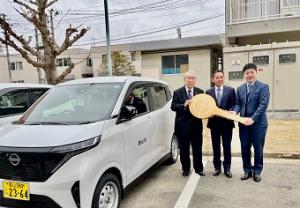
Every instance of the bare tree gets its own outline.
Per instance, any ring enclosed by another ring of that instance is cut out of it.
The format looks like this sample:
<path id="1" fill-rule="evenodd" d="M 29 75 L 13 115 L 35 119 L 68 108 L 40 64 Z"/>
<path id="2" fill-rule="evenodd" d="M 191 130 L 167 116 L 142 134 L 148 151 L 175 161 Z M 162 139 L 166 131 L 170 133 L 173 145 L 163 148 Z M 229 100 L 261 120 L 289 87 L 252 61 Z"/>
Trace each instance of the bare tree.
<path id="1" fill-rule="evenodd" d="M 0 26 L 4 32 L 4 37 L 0 37 L 0 42 L 8 45 L 18 51 L 26 61 L 36 67 L 40 67 L 45 71 L 46 79 L 49 84 L 56 84 L 60 82 L 71 72 L 75 65 L 72 61 L 69 66 L 61 74 L 57 74 L 56 67 L 56 58 L 64 52 L 78 40 L 85 35 L 89 28 L 72 27 L 71 24 L 65 31 L 65 37 L 63 43 L 59 46 L 55 41 L 48 28 L 47 21 L 47 9 L 57 2 L 59 0 L 11 0 L 14 4 L 20 7 L 19 9 L 15 8 L 18 13 L 36 28 L 40 32 L 43 48 L 41 52 L 37 48 L 30 46 L 31 38 L 24 38 L 23 35 L 18 35 L 3 15 L 0 18 Z M 38 56 L 38 61 L 35 60 Z"/>
<path id="2" fill-rule="evenodd" d="M 136 74 L 135 69 L 128 57 L 120 52 L 121 51 L 113 51 L 112 54 L 112 72 L 114 76 L 134 75 Z M 106 53 L 103 57 L 102 61 L 101 70 L 101 74 L 105 75 L 108 74 L 107 59 L 107 55 Z"/>

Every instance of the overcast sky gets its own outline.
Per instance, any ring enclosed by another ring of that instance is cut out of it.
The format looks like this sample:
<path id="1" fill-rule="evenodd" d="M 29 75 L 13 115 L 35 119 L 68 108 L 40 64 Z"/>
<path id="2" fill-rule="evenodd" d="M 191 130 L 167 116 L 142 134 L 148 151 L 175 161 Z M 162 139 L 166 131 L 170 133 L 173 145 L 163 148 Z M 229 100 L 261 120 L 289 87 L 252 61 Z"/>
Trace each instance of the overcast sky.
<path id="1" fill-rule="evenodd" d="M 135 42 L 140 42 L 153 40 L 177 38 L 176 28 L 180 27 L 182 32 L 182 37 L 200 36 L 210 34 L 219 34 L 224 32 L 224 0 L 108 0 L 109 2 L 111 33 L 112 44 Z M 78 1 L 72 0 L 60 0 L 53 6 L 59 13 L 54 19 L 55 32 L 57 41 L 62 42 L 64 35 L 64 29 L 70 24 L 77 26 L 81 25 L 91 27 L 90 31 L 81 40 L 76 43 L 77 47 L 90 47 L 91 44 L 98 45 L 105 45 L 105 32 L 103 0 L 82 0 Z M 28 23 L 16 13 L 9 0 L 1 0 L 1 4 L 0 13 L 5 13 L 13 24 L 15 29 L 26 36 L 30 35 L 34 36 L 33 26 Z"/>

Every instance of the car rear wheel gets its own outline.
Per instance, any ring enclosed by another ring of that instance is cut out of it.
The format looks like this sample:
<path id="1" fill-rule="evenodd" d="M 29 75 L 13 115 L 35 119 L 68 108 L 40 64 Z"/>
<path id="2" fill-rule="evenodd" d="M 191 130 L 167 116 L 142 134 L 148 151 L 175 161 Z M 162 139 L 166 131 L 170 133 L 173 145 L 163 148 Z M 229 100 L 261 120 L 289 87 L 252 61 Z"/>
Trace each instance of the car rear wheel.
<path id="1" fill-rule="evenodd" d="M 110 173 L 106 173 L 108 174 L 103 175 L 99 181 L 96 188 L 93 199 L 92 208 L 118 208 L 120 207 L 121 195 L 121 188 L 119 180 L 116 176 Z"/>

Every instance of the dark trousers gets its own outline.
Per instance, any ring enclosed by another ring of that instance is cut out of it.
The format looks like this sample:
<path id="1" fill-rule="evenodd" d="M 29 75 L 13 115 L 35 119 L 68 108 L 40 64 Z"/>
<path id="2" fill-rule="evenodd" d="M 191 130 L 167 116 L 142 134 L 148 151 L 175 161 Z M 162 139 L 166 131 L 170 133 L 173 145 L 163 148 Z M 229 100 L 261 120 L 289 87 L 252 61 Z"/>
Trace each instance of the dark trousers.
<path id="1" fill-rule="evenodd" d="M 213 162 L 215 170 L 221 170 L 221 141 L 222 141 L 224 160 L 223 165 L 224 171 L 226 171 L 230 170 L 231 166 L 231 150 L 232 132 L 232 128 L 227 128 L 223 129 L 217 128 L 211 128 L 211 135 L 213 151 Z"/>
<path id="2" fill-rule="evenodd" d="M 195 172 L 202 172 L 203 170 L 202 155 L 202 145 L 203 141 L 202 130 L 200 135 L 199 132 L 195 133 L 192 132 L 194 131 L 189 131 L 189 133 L 185 136 L 179 136 L 180 154 L 180 160 L 182 165 L 182 169 L 185 173 L 190 171 L 190 144 L 192 145 L 193 161 L 193 166 L 195 170 Z M 198 130 L 195 131 L 199 131 L 199 128 Z"/>
<path id="3" fill-rule="evenodd" d="M 260 174 L 262 172 L 263 166 L 263 151 L 267 129 L 267 127 L 248 126 L 240 126 L 239 131 L 241 144 L 241 148 L 243 164 L 243 168 L 245 173 L 249 173 L 252 172 L 256 174 Z M 251 159 L 251 148 L 253 145 L 254 153 L 254 166 L 252 166 Z"/>

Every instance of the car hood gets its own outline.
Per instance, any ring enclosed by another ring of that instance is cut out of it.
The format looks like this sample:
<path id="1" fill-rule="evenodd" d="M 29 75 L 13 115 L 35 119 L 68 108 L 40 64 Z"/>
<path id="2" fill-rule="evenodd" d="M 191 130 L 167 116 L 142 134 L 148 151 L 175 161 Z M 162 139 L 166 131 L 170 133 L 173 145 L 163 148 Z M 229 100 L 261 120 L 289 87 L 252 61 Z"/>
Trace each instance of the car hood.
<path id="1" fill-rule="evenodd" d="M 0 146 L 4 147 L 49 147 L 65 145 L 83 141 L 101 135 L 104 125 L 104 121 L 89 124 L 77 125 L 23 125 L 7 124 L 0 127 Z"/>

